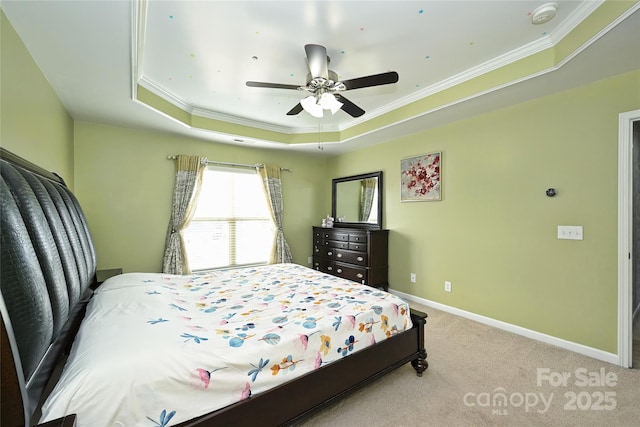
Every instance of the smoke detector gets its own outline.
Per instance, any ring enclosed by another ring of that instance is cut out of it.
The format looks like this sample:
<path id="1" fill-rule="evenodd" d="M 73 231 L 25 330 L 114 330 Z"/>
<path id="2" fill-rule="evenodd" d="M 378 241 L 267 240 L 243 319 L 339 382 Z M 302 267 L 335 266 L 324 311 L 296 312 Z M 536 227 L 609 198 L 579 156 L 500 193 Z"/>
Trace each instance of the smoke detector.
<path id="1" fill-rule="evenodd" d="M 550 2 L 551 3 L 546 3 L 538 7 L 532 12 L 531 17 L 532 24 L 537 25 L 545 23 L 549 21 L 555 17 L 558 6 L 558 3 Z"/>

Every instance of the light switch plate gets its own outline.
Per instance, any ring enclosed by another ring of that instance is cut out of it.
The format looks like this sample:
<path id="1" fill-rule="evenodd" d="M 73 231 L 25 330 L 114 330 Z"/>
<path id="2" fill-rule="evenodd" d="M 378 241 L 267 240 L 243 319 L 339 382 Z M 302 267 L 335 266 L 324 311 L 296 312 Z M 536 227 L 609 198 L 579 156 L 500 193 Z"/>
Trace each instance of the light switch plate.
<path id="1" fill-rule="evenodd" d="M 559 225 L 558 227 L 557 238 L 560 239 L 579 240 L 583 240 L 583 226 L 565 226 Z"/>

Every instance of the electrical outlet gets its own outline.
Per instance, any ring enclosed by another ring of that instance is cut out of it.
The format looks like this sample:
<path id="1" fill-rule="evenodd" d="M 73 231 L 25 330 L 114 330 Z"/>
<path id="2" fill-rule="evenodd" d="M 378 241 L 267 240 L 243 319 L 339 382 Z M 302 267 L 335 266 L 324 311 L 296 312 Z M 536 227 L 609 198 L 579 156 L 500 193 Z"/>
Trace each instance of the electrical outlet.
<path id="1" fill-rule="evenodd" d="M 308 258 L 308 264 L 312 264 L 313 260 L 313 257 L 311 256 L 309 257 Z"/>
<path id="2" fill-rule="evenodd" d="M 416 274 L 414 273 L 410 273 L 410 279 L 411 283 L 416 283 Z"/>
<path id="3" fill-rule="evenodd" d="M 446 292 L 452 292 L 452 285 L 450 281 L 445 281 L 445 283 L 444 288 Z"/>

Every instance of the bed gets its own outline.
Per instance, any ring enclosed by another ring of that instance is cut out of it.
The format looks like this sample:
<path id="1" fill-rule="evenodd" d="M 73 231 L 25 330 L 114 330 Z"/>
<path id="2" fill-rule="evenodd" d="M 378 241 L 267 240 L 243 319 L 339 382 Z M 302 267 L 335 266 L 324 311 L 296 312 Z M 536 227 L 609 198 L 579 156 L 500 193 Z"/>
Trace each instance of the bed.
<path id="1" fill-rule="evenodd" d="M 425 314 L 410 310 L 406 302 L 392 294 L 294 264 L 284 264 L 217 271 L 200 275 L 176 276 L 153 273 L 132 273 L 116 276 L 99 285 L 96 281 L 96 258 L 91 235 L 79 204 L 62 179 L 2 149 L 0 193 L 2 201 L 1 283 L 2 341 L 2 426 L 18 426 L 31 424 L 92 426 L 105 425 L 280 425 L 292 424 L 399 366 L 411 363 L 420 377 L 427 367 L 424 339 Z"/>

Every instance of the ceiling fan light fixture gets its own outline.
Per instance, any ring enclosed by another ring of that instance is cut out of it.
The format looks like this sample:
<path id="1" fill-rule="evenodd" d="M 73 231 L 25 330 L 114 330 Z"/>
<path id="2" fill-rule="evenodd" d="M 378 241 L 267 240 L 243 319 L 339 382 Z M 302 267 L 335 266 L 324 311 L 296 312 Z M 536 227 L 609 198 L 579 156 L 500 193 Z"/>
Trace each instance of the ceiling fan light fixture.
<path id="1" fill-rule="evenodd" d="M 323 118 L 323 110 L 322 106 L 318 104 L 314 95 L 310 95 L 310 96 L 303 98 L 300 102 L 304 110 L 313 116 L 319 118 Z"/>
<path id="2" fill-rule="evenodd" d="M 339 102 L 333 94 L 324 92 L 321 96 L 318 102 L 322 108 L 330 110 L 333 115 L 342 107 L 343 103 Z"/>

